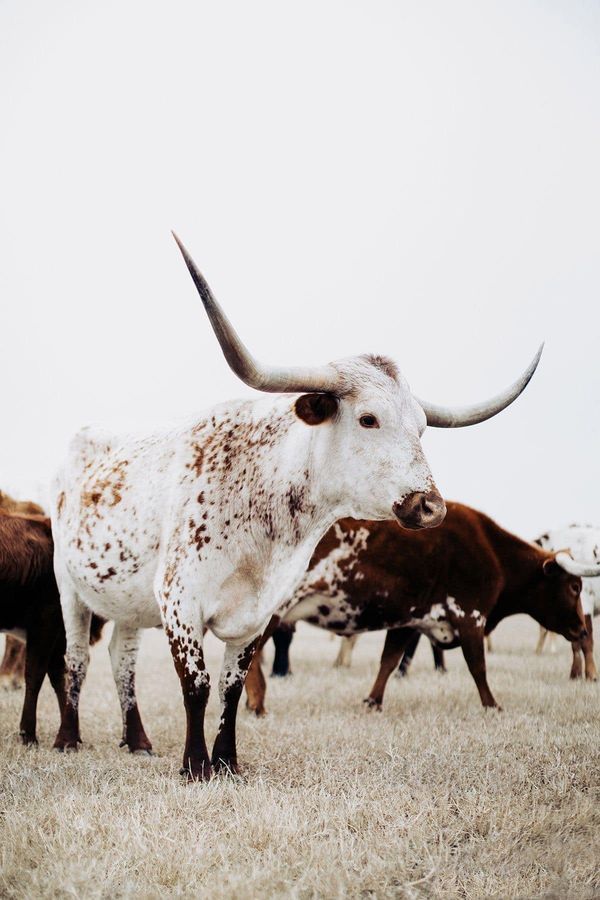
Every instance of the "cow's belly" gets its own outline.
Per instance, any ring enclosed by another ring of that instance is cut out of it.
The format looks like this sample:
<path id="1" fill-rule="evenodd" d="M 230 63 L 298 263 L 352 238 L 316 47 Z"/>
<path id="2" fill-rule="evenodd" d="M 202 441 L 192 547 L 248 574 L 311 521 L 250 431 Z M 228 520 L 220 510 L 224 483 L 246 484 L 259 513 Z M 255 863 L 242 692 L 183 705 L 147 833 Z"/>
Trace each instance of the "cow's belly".
<path id="1" fill-rule="evenodd" d="M 69 578 L 78 597 L 90 610 L 103 618 L 143 628 L 156 626 L 161 623 L 160 609 L 154 595 L 153 586 L 154 566 L 149 566 L 131 576 L 125 581 L 100 584 L 86 577 L 81 577 L 81 573 L 69 571 Z"/>
<path id="2" fill-rule="evenodd" d="M 363 607 L 351 604 L 345 595 L 334 598 L 325 594 L 314 594 L 304 598 L 284 616 L 284 622 L 291 623 L 305 621 L 341 635 L 347 636 L 375 630 L 408 627 L 414 628 L 425 634 L 441 646 L 456 645 L 458 633 L 449 618 L 446 608 L 441 604 L 435 604 L 427 611 L 415 616 L 412 609 L 406 613 L 396 610 L 383 611 L 375 616 L 369 606 Z"/>

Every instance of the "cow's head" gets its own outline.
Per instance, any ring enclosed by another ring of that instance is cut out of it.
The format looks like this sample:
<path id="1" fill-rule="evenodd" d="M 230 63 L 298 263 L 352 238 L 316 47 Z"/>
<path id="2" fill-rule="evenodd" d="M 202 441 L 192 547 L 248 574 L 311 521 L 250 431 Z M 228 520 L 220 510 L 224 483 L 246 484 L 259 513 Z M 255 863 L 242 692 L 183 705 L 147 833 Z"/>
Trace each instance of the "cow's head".
<path id="1" fill-rule="evenodd" d="M 174 235 L 230 367 L 244 382 L 261 391 L 301 394 L 294 402 L 295 414 L 306 426 L 316 430 L 313 446 L 318 468 L 333 508 L 340 508 L 340 514 L 369 519 L 397 519 L 402 526 L 413 529 L 432 527 L 442 523 L 446 511 L 444 503 L 434 483 L 420 440 L 427 424 L 437 427 L 459 427 L 475 424 L 495 415 L 511 403 L 525 388 L 537 366 L 542 347 L 522 377 L 502 394 L 485 403 L 459 409 L 450 409 L 425 402 L 415 397 L 394 363 L 383 357 L 367 355 L 312 368 L 291 367 L 277 368 L 264 366 L 254 359 L 243 344 L 212 294 L 208 285 L 179 239 Z"/>
<path id="2" fill-rule="evenodd" d="M 575 561 L 567 550 L 554 553 L 549 553 L 542 555 L 540 574 L 536 584 L 532 585 L 529 597 L 530 612 L 537 621 L 548 630 L 561 634 L 568 640 L 578 640 L 586 635 L 585 621 L 581 604 L 582 577 L 600 577 L 600 563 L 589 565 Z"/>

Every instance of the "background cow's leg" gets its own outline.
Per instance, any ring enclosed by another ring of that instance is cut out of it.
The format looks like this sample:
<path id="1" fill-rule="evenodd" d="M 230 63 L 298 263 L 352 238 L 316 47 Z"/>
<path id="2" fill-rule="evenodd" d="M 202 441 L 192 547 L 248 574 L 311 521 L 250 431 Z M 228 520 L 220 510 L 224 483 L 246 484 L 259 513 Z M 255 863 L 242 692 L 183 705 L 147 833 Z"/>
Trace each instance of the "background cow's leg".
<path id="1" fill-rule="evenodd" d="M 212 754 L 212 763 L 216 770 L 228 770 L 234 774 L 238 772 L 236 741 L 236 719 L 239 700 L 249 667 L 255 652 L 262 641 L 259 637 L 244 646 L 227 642 L 226 646 L 219 684 L 219 691 L 222 708 L 220 723 Z"/>
<path id="2" fill-rule="evenodd" d="M 404 652 L 399 666 L 396 671 L 396 677 L 405 677 L 408 673 L 415 653 L 421 637 L 421 633 L 415 629 L 412 636 L 408 641 L 405 646 Z"/>
<path id="3" fill-rule="evenodd" d="M 58 750 L 75 749 L 81 741 L 79 727 L 79 703 L 81 688 L 86 674 L 89 661 L 89 643 L 91 612 L 85 605 L 80 602 L 69 582 L 59 583 L 63 619 L 66 637 L 66 698 L 59 730 L 53 746 Z"/>
<path id="4" fill-rule="evenodd" d="M 444 650 L 440 648 L 437 644 L 432 643 L 431 645 L 434 662 L 434 666 L 437 671 L 445 674 L 447 671 L 445 664 Z"/>
<path id="5" fill-rule="evenodd" d="M 485 647 L 486 653 L 490 653 L 494 652 L 493 649 L 493 645 L 492 638 L 491 634 L 489 634 L 485 636 Z"/>
<path id="6" fill-rule="evenodd" d="M 20 688 L 24 682 L 25 670 L 25 642 L 8 634 L 6 636 L 3 658 L 0 664 L 0 687 L 15 689 Z"/>
<path id="7" fill-rule="evenodd" d="M 466 626 L 464 618 L 457 621 L 462 651 L 469 670 L 476 684 L 483 707 L 501 709 L 492 694 L 487 681 L 484 645 L 484 635 L 483 628 L 474 627 L 470 622 L 468 617 Z"/>
<path id="8" fill-rule="evenodd" d="M 573 658 L 572 661 L 572 665 L 570 673 L 570 678 L 574 680 L 582 677 L 582 667 L 581 654 L 582 646 L 580 640 L 571 641 L 572 654 Z"/>
<path id="9" fill-rule="evenodd" d="M 380 667 L 377 677 L 369 695 L 364 702 L 371 708 L 381 709 L 385 688 L 389 677 L 396 667 L 407 644 L 413 636 L 415 630 L 411 628 L 390 629 L 387 633 L 380 663 Z"/>
<path id="10" fill-rule="evenodd" d="M 113 674 L 121 707 L 123 724 L 123 732 L 120 746 L 128 746 L 131 753 L 151 753 L 152 745 L 145 732 L 139 712 L 135 690 L 135 668 L 141 635 L 141 630 L 131 626 L 115 623 L 109 649 Z"/>
<path id="11" fill-rule="evenodd" d="M 50 656 L 48 667 L 48 676 L 55 693 L 58 703 L 61 720 L 65 712 L 66 698 L 66 690 L 65 681 L 66 677 L 65 668 L 65 642 L 63 634 L 55 643 Z"/>
<path id="12" fill-rule="evenodd" d="M 264 701 L 266 692 L 266 682 L 262 667 L 262 649 L 258 649 L 254 655 L 248 671 L 245 683 L 247 698 L 246 705 L 249 710 L 254 712 L 259 717 L 266 715 L 266 710 L 264 705 Z"/>
<path id="13" fill-rule="evenodd" d="M 543 652 L 543 647 L 549 632 L 541 624 L 539 627 L 539 635 L 538 640 L 535 651 L 536 654 L 539 655 Z"/>
<path id="14" fill-rule="evenodd" d="M 264 703 L 266 692 L 266 683 L 262 667 L 262 649 L 279 627 L 281 620 L 279 616 L 273 616 L 269 622 L 260 640 L 259 645 L 254 654 L 247 672 L 245 683 L 247 698 L 246 707 L 260 717 L 267 715 Z M 296 626 L 291 626 L 293 632 Z"/>
<path id="15" fill-rule="evenodd" d="M 341 638 L 338 654 L 334 662 L 334 666 L 336 669 L 337 667 L 350 668 L 353 650 L 359 635 L 353 635 Z"/>
<path id="16" fill-rule="evenodd" d="M 586 615 L 585 620 L 587 636 L 581 640 L 581 643 L 584 656 L 585 668 L 585 676 L 587 680 L 597 681 L 598 676 L 593 653 L 594 648 L 593 637 L 593 620 L 591 615 Z"/>
<path id="17" fill-rule="evenodd" d="M 52 647 L 47 634 L 41 633 L 39 627 L 29 629 L 27 638 L 26 649 L 25 680 L 25 694 L 20 725 L 20 735 L 24 744 L 37 743 L 36 732 L 37 701 L 42 684 L 47 671 L 49 658 Z"/>
<path id="18" fill-rule="evenodd" d="M 293 639 L 295 631 L 295 624 L 281 623 L 274 631 L 272 636 L 275 649 L 271 675 L 278 677 L 283 677 L 291 674 L 289 658 L 289 648 Z"/>

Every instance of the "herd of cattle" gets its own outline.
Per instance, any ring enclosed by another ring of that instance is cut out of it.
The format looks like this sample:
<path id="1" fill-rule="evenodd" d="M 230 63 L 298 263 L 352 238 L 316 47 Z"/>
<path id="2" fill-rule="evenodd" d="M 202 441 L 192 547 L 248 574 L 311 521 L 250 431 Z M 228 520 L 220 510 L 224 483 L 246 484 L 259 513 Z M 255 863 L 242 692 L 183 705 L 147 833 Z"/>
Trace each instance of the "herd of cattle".
<path id="1" fill-rule="evenodd" d="M 25 642 L 25 695 L 21 724 L 23 742 L 35 742 L 37 696 L 46 673 L 57 696 L 61 723 L 53 746 L 59 750 L 76 749 L 81 741 L 77 711 L 91 647 L 108 619 L 114 623 L 109 652 L 123 718 L 122 744 L 134 752 L 152 752 L 135 699 L 135 665 L 142 629 L 163 626 L 181 684 L 187 723 L 182 773 L 190 780 L 209 778 L 214 770 L 237 771 L 236 716 L 244 682 L 250 708 L 264 712 L 265 683 L 257 651 L 272 634 L 276 642 L 276 670 L 285 671 L 293 624 L 301 619 L 351 639 L 363 631 L 387 629 L 381 666 L 367 702 L 380 709 L 387 680 L 400 661 L 405 672 L 421 633 L 430 639 L 439 668 L 445 650 L 460 646 L 485 707 L 498 707 L 486 677 L 484 640 L 502 619 L 515 613 L 528 613 L 550 632 L 561 634 L 573 643 L 573 677 L 581 673 L 580 651 L 584 653 L 586 677 L 595 678 L 591 627 L 600 569 L 600 534 L 590 527 L 545 534 L 535 545 L 508 533 L 483 514 L 457 503 L 443 503 L 419 441 L 426 426 L 459 427 L 480 423 L 506 408 L 525 388 L 537 366 L 541 350 L 521 378 L 492 401 L 454 410 L 416 399 L 392 359 L 370 354 L 312 368 L 269 368 L 256 361 L 241 342 L 185 248 L 176 239 L 228 364 L 245 383 L 271 397 L 222 403 L 177 428 L 131 438 L 85 429 L 72 440 L 65 462 L 52 484 L 50 519 L 37 506 L 14 507 L 5 496 L 0 511 L 0 629 Z M 226 644 L 219 686 L 222 714 L 211 754 L 203 730 L 210 683 L 203 656 L 203 638 L 208 628 Z M 23 655 L 8 638 L 2 677 L 13 679 Z"/>

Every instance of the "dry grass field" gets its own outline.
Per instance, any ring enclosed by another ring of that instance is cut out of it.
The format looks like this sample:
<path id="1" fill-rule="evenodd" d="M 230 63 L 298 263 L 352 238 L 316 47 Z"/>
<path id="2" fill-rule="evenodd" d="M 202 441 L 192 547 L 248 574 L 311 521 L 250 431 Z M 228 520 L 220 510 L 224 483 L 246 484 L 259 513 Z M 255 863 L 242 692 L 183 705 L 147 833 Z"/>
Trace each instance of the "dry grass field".
<path id="1" fill-rule="evenodd" d="M 338 644 L 322 632 L 302 625 L 293 648 L 293 678 L 269 681 L 268 717 L 258 721 L 244 711 L 240 714 L 239 747 L 245 775 L 186 787 L 178 779 L 184 720 L 178 685 L 162 632 L 145 635 L 138 677 L 141 709 L 158 755 L 146 760 L 119 750 L 120 722 L 105 640 L 95 649 L 82 703 L 83 750 L 77 754 L 59 755 L 50 750 L 58 717 L 52 693 L 44 686 L 40 704 L 39 749 L 23 749 L 16 736 L 21 694 L 0 694 L 0 895 L 8 897 L 208 897 L 212 898 L 329 897 L 599 897 L 600 891 L 600 686 L 568 682 L 569 648 L 562 640 L 558 655 L 533 656 L 538 627 L 520 616 L 501 625 L 495 638 L 496 652 L 489 657 L 490 683 L 505 712 L 483 712 L 459 650 L 448 653 L 449 675 L 434 674 L 429 649 L 423 641 L 408 680 L 391 679 L 383 714 L 368 713 L 361 703 L 375 674 L 382 634 L 363 637 L 357 646 L 351 671 L 331 670 Z M 222 646 L 208 639 L 208 661 L 215 685 Z M 214 736 L 219 708 L 214 689 L 208 719 L 208 735 Z"/>

